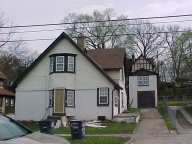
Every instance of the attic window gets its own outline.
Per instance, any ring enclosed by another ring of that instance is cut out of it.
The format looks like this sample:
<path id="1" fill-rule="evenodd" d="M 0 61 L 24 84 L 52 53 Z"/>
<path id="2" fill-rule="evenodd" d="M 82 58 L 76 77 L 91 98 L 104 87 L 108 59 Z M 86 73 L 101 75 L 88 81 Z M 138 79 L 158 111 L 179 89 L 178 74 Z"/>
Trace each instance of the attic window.
<path id="1" fill-rule="evenodd" d="M 75 62 L 76 54 L 60 53 L 62 54 L 54 54 L 50 56 L 50 69 L 49 67 L 50 74 L 53 73 L 74 73 L 75 71 Z"/>
<path id="2" fill-rule="evenodd" d="M 56 71 L 64 71 L 64 56 L 57 56 L 56 59 Z"/>

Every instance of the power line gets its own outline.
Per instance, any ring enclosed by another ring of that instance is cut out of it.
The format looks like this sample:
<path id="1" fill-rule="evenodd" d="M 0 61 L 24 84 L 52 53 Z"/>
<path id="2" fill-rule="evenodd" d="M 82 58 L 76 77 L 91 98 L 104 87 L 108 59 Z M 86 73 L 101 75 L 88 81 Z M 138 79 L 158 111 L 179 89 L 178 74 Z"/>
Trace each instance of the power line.
<path id="1" fill-rule="evenodd" d="M 23 42 L 38 41 L 45 41 L 54 40 L 57 38 L 43 38 L 41 39 L 29 39 L 17 40 L 13 40 L 3 41 L 1 40 L 0 42 L 11 42 L 9 43 L 16 42 Z M 124 34 L 119 34 L 109 35 L 111 34 L 107 35 L 100 35 L 96 36 L 90 35 L 92 36 L 85 36 L 88 37 L 99 37 L 97 38 L 101 37 L 105 37 L 120 36 L 133 36 L 137 34 L 133 33 L 122 33 Z M 143 34 L 164 34 L 173 33 L 169 31 L 170 32 L 161 32 L 147 33 L 140 33 Z M 192 32 L 192 30 L 187 30 L 189 31 L 172 31 L 175 32 L 181 33 L 184 32 Z M 70 38 L 78 38 L 77 36 L 73 36 Z"/>
<path id="2" fill-rule="evenodd" d="M 107 26 L 103 25 L 105 26 L 86 26 L 82 27 L 70 28 L 61 29 L 63 28 L 53 29 L 36 30 L 22 31 L 4 32 L 0 32 L 0 34 L 7 34 L 14 33 L 12 34 L 19 33 L 32 33 L 45 32 L 60 31 L 62 31 L 74 29 L 81 29 L 90 28 L 105 27 L 110 27 L 112 26 Z M 129 25 L 137 25 L 152 24 L 159 24 L 172 23 L 176 23 L 187 22 L 191 22 L 192 20 L 190 19 L 186 20 L 182 20 L 174 21 L 168 21 L 156 22 L 144 23 L 132 24 L 128 24 L 124 25 L 126 24 L 120 25 L 111 25 L 113 26 L 117 26 L 121 27 Z"/>
<path id="3" fill-rule="evenodd" d="M 10 26 L 0 27 L 1 28 L 7 29 L 8 28 L 21 28 L 36 27 L 52 26 L 65 25 L 77 24 L 88 23 L 96 23 L 109 22 L 124 21 L 140 20 L 158 19 L 174 18 L 183 17 L 188 17 L 192 16 L 192 14 L 186 14 L 182 15 L 174 15 L 164 16 L 148 17 L 134 18 L 118 19 L 120 20 L 115 19 L 111 20 L 102 20 L 96 21 L 98 20 L 94 21 L 95 20 L 91 21 L 71 22 L 55 23 L 40 24 L 24 25 Z"/>

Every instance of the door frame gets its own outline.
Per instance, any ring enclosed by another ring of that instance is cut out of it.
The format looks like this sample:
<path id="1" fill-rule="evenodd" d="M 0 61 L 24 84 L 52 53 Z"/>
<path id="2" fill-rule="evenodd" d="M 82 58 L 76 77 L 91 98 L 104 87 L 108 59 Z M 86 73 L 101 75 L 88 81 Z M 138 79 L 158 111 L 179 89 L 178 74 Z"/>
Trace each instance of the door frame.
<path id="1" fill-rule="evenodd" d="M 65 88 L 54 88 L 54 105 L 53 113 L 56 114 L 64 114 L 65 112 Z M 55 90 L 63 90 L 63 112 L 55 112 L 56 101 L 55 98 L 56 97 L 55 93 L 56 91 Z"/>

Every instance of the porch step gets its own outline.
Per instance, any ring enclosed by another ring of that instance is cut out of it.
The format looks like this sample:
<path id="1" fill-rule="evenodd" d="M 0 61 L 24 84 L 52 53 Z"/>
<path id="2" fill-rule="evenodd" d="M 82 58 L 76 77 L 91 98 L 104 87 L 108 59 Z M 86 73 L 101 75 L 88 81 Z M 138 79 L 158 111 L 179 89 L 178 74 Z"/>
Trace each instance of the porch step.
<path id="1" fill-rule="evenodd" d="M 52 122 L 52 126 L 55 128 L 66 127 L 67 123 L 67 119 L 66 116 L 49 116 L 48 115 L 47 120 L 51 120 Z"/>
<path id="2" fill-rule="evenodd" d="M 133 113 L 121 113 L 116 115 L 115 115 L 113 119 L 115 120 L 113 121 L 119 122 L 134 123 L 138 123 L 140 119 L 140 114 L 138 113 L 139 114 Z"/>

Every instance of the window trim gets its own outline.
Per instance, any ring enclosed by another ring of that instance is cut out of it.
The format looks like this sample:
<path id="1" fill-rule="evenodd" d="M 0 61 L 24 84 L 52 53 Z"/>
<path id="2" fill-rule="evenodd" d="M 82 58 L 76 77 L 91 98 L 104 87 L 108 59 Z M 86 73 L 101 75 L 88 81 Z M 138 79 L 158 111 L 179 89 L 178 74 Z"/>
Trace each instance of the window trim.
<path id="1" fill-rule="evenodd" d="M 50 90 L 49 93 L 49 107 L 53 107 L 54 103 L 54 90 Z M 50 104 L 50 102 L 51 102 L 51 103 Z"/>
<path id="2" fill-rule="evenodd" d="M 75 70 L 75 57 L 73 56 L 67 56 L 67 71 L 70 72 L 74 72 Z M 73 70 L 69 70 L 69 58 L 73 58 L 73 63 L 70 64 L 73 64 Z"/>
<path id="3" fill-rule="evenodd" d="M 74 108 L 75 106 L 75 90 L 71 89 L 66 89 L 65 96 L 66 94 L 65 98 L 66 96 L 65 100 L 66 102 L 65 101 L 66 107 Z M 74 93 L 73 98 L 73 105 L 68 105 L 68 92 L 69 92 L 72 91 Z"/>
<path id="4" fill-rule="evenodd" d="M 56 56 L 55 65 L 56 68 L 55 69 L 56 72 L 61 72 L 65 71 L 65 56 Z M 57 60 L 59 58 L 63 58 L 63 63 L 58 63 Z M 63 65 L 63 69 L 59 70 L 57 68 L 59 67 L 57 66 L 58 64 Z"/>
<path id="5" fill-rule="evenodd" d="M 78 54 L 63 53 L 59 53 L 57 54 L 53 54 L 48 57 L 50 57 L 49 61 L 51 61 L 52 58 L 53 60 L 53 71 L 50 71 L 51 68 L 50 67 L 51 65 L 49 64 L 49 74 L 56 73 L 75 73 L 76 67 L 76 55 Z M 64 57 L 64 62 L 63 66 L 64 70 L 57 70 L 57 57 L 61 57 L 60 56 Z M 68 70 L 68 59 L 69 57 L 73 57 L 74 58 L 73 71 L 72 70 Z"/>
<path id="6" fill-rule="evenodd" d="M 50 57 L 50 73 L 52 73 L 54 69 L 54 57 Z"/>
<path id="7" fill-rule="evenodd" d="M 97 106 L 109 106 L 109 88 L 105 87 L 100 87 L 102 88 L 98 88 L 97 91 Z M 103 88 L 107 89 L 108 94 L 107 92 L 108 95 L 106 96 L 107 98 L 107 102 L 105 103 L 100 103 L 100 96 L 101 98 L 100 93 L 100 89 L 102 89 Z"/>
<path id="8" fill-rule="evenodd" d="M 138 82 L 138 86 L 149 86 L 149 76 L 138 76 L 137 79 Z M 143 79 L 147 78 L 147 80 L 145 80 Z M 144 83 L 147 81 L 147 84 Z M 141 85 L 140 83 L 141 81 Z M 140 78 L 141 78 L 141 79 L 140 80 Z"/>

